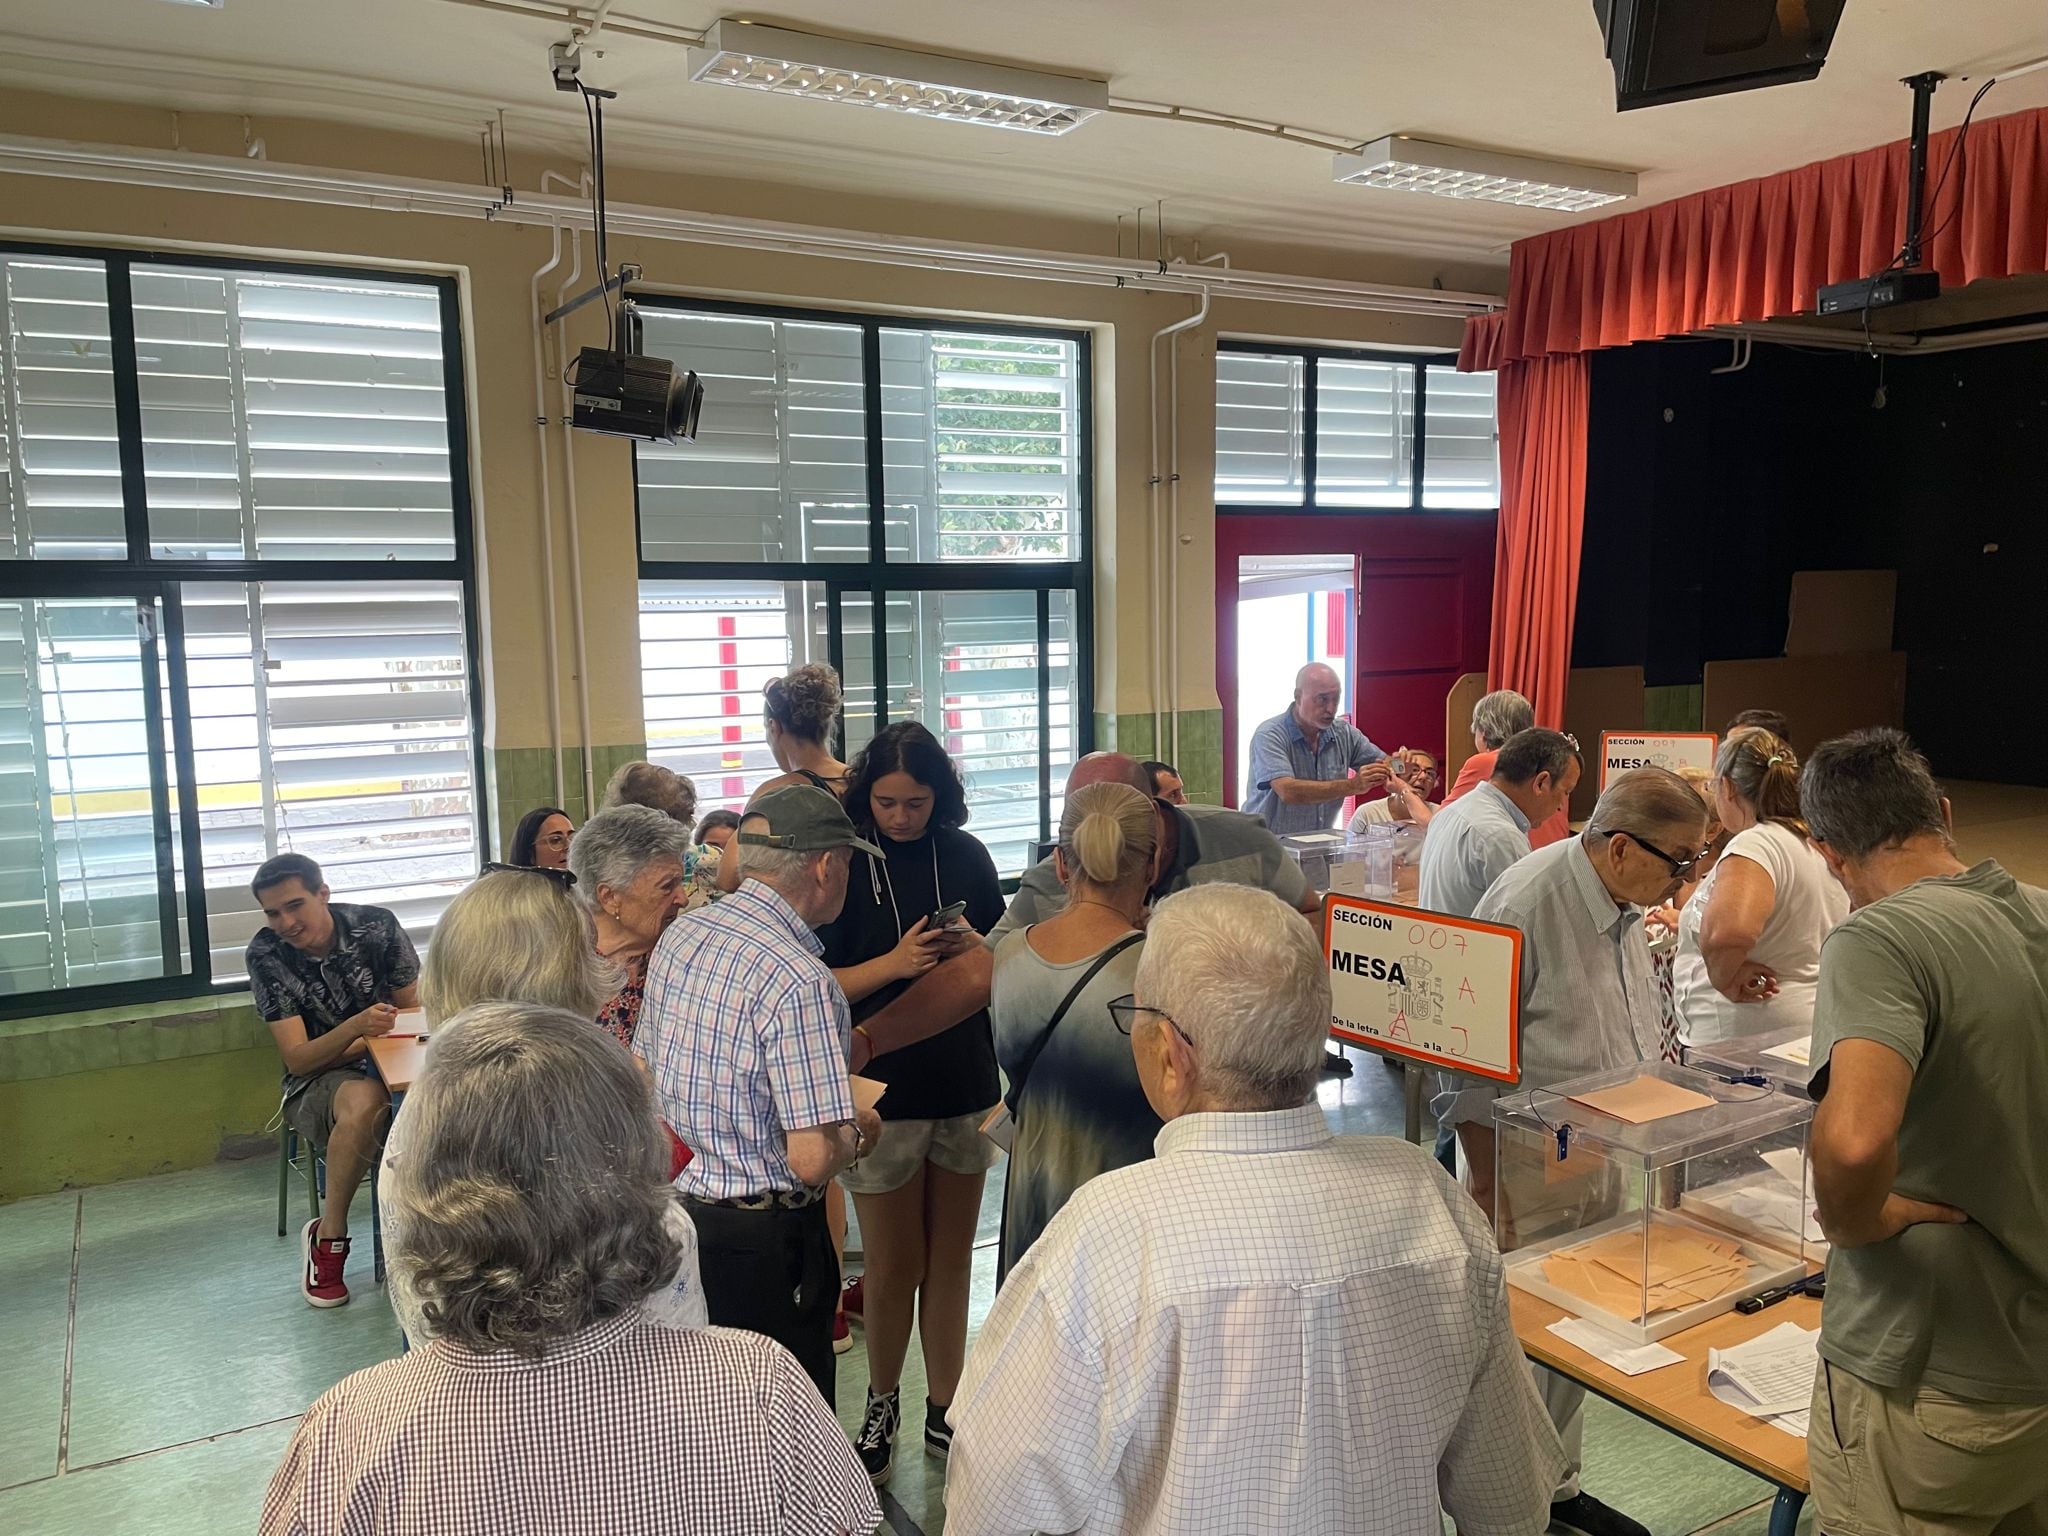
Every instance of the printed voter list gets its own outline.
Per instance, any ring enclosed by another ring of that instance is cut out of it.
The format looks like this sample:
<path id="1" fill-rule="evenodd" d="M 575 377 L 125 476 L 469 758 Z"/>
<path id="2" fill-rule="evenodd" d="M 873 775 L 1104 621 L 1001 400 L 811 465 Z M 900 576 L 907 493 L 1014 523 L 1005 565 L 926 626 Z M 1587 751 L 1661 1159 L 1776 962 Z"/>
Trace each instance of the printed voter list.
<path id="1" fill-rule="evenodd" d="M 1332 1035 L 1346 1042 L 1512 1084 L 1519 1080 L 1518 1031 L 1520 933 L 1514 929 L 1335 893 L 1326 900 L 1324 938 L 1332 991 Z"/>

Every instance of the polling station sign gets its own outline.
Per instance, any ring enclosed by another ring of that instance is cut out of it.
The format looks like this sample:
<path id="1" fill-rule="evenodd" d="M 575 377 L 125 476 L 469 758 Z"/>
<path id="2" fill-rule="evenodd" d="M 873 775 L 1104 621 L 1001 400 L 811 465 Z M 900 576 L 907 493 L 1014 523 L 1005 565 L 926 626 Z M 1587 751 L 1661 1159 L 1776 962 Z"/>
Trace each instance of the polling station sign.
<path id="1" fill-rule="evenodd" d="M 1324 901 L 1324 945 L 1332 992 L 1332 1036 L 1343 1042 L 1513 1085 L 1519 1081 L 1519 973 L 1523 935 L 1516 929 L 1333 892 Z"/>
<path id="2" fill-rule="evenodd" d="M 1711 771 L 1718 745 L 1718 737 L 1712 733 L 1619 734 L 1602 733 L 1600 787 L 1603 793 L 1611 779 L 1624 772 L 1643 767 L 1658 767 L 1673 771 L 1688 765 Z"/>

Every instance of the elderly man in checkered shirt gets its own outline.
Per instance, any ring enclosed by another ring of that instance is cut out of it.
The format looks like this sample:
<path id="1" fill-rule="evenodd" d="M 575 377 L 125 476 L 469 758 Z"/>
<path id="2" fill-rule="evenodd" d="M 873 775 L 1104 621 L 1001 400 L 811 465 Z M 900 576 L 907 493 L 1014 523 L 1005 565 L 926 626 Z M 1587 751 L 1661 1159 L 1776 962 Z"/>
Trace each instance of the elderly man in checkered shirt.
<path id="1" fill-rule="evenodd" d="M 880 1134 L 874 1110 L 856 1110 L 849 1081 L 850 1005 L 827 965 L 815 929 L 834 920 L 843 905 L 852 849 L 880 853 L 859 837 L 838 801 L 827 792 L 801 784 L 762 796 L 747 812 L 737 837 L 743 884 L 724 900 L 674 921 L 652 953 L 634 1049 L 652 1069 L 661 1114 L 695 1156 L 675 1181 L 697 1229 L 709 1321 L 763 1333 L 785 1345 L 805 1367 L 828 1404 L 836 1400 L 832 1330 L 841 1279 L 822 1201 L 825 1186 Z"/>
<path id="2" fill-rule="evenodd" d="M 951 1413 L 955 1435 L 947 1491 L 949 1536 L 1039 1532 L 1433 1532 L 1447 1511 L 1463 1536 L 1542 1533 L 1566 1462 L 1510 1327 L 1501 1259 L 1483 1213 L 1423 1151 L 1388 1137 L 1333 1137 L 1313 1094 L 1331 1009 L 1326 961 L 1306 924 L 1271 894 L 1215 883 L 1167 897 L 1152 920 L 1134 994 L 1108 1006 L 1131 1040 L 1146 1097 L 1165 1122 L 1153 1160 L 1100 1176 L 1074 1196 L 1010 1275 L 974 1348 Z"/>

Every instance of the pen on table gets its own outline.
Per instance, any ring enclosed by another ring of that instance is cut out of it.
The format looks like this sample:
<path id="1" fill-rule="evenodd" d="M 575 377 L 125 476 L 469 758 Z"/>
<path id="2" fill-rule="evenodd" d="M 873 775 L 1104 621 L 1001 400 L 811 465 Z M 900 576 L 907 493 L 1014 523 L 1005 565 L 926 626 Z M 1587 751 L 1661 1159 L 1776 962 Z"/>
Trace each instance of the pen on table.
<path id="1" fill-rule="evenodd" d="M 1772 1305 L 1802 1292 L 1806 1288 L 1803 1280 L 1764 1291 L 1755 1296 L 1737 1302 L 1735 1310 L 1745 1315 L 1753 1315 Z"/>

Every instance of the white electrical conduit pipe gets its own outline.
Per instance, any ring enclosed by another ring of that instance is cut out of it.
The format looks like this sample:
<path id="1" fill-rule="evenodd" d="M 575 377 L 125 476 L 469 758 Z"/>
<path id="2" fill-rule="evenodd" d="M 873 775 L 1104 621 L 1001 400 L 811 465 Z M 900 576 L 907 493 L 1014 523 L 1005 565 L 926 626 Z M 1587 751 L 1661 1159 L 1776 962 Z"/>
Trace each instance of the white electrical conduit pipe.
<path id="1" fill-rule="evenodd" d="M 1165 330 L 1168 338 L 1168 406 L 1169 438 L 1167 495 L 1169 508 L 1167 542 L 1168 576 L 1168 686 L 1174 709 L 1171 716 L 1172 760 L 1177 767 L 1181 758 L 1180 702 L 1181 692 L 1181 658 L 1179 648 L 1181 580 L 1179 566 L 1179 550 L 1181 546 L 1179 502 L 1181 471 L 1178 425 L 1178 346 L 1181 332 L 1196 328 L 1208 318 L 1211 296 L 1205 288 L 1195 315 Z"/>
<path id="2" fill-rule="evenodd" d="M 1494 295 L 1230 269 L 1197 270 L 1185 264 L 973 244 L 629 205 L 608 208 L 609 233 L 937 270 L 1198 294 L 1331 308 L 1459 318 L 1501 309 L 1506 300 Z M 479 218 L 573 231 L 591 228 L 591 211 L 582 200 L 541 194 L 524 194 L 508 205 L 495 188 L 221 156 L 0 135 L 0 173 L 37 174 L 86 181 L 223 193 L 396 211 Z"/>
<path id="3" fill-rule="evenodd" d="M 1151 541 L 1151 601 L 1153 605 L 1153 649 L 1151 675 L 1153 690 L 1153 757 L 1165 756 L 1165 725 L 1170 712 L 1165 703 L 1165 633 L 1168 611 L 1175 602 L 1164 589 L 1168 570 L 1174 567 L 1174 549 L 1167 549 L 1164 562 L 1158 557 L 1163 521 L 1159 515 L 1159 486 L 1163 480 L 1159 466 L 1159 342 L 1208 320 L 1208 289 L 1202 289 L 1202 301 L 1190 316 L 1154 331 L 1145 361 L 1150 384 L 1145 395 L 1145 424 L 1151 428 L 1151 479 L 1144 484 L 1147 495 L 1147 519 L 1144 536 Z"/>
<path id="4" fill-rule="evenodd" d="M 597 810 L 590 708 L 584 596 L 582 577 L 574 429 L 563 433 L 566 532 L 568 553 L 575 685 L 586 819 Z M 559 321 L 555 330 L 561 418 L 566 422 L 573 413 L 565 331 Z M 580 232 L 571 232 L 574 265 L 557 294 L 557 308 L 577 292 L 583 268 Z M 557 663 L 552 653 L 547 661 L 551 668 Z"/>
<path id="5" fill-rule="evenodd" d="M 551 475 L 548 445 L 549 404 L 545 384 L 544 334 L 541 280 L 559 267 L 562 259 L 562 233 L 558 223 L 552 229 L 552 251 L 549 261 L 534 272 L 530 292 L 530 316 L 533 344 L 533 377 L 537 435 L 540 520 L 539 555 L 543 581 L 543 666 L 553 767 L 554 805 L 563 804 L 565 783 L 559 680 L 555 659 L 558 643 L 557 599 L 554 560 Z"/>

